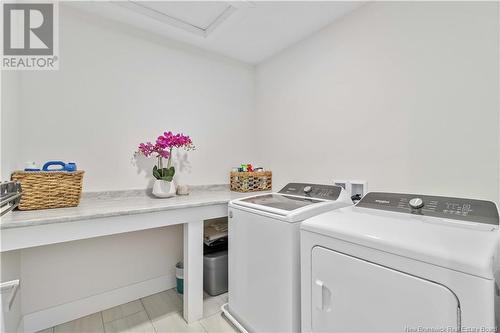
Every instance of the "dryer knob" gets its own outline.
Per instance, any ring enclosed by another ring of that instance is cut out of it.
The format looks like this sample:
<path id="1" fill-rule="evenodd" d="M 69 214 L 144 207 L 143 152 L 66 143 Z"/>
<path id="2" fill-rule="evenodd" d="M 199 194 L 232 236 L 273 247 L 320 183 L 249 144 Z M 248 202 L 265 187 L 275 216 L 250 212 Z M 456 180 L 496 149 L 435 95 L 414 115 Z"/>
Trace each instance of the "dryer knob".
<path id="1" fill-rule="evenodd" d="M 409 206 L 414 209 L 419 209 L 423 207 L 424 207 L 424 203 L 422 199 L 420 198 L 414 198 L 409 201 Z"/>
<path id="2" fill-rule="evenodd" d="M 312 191 L 312 187 L 310 186 L 305 186 L 303 190 L 306 194 L 311 192 Z"/>

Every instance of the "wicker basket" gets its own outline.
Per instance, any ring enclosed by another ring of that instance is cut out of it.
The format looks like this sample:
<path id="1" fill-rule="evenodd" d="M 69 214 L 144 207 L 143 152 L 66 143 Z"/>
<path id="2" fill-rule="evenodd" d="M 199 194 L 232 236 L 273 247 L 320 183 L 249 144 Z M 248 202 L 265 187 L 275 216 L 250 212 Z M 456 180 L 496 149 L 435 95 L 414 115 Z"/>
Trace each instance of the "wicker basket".
<path id="1" fill-rule="evenodd" d="M 260 172 L 230 172 L 230 187 L 231 191 L 243 192 L 247 192 L 262 191 L 271 190 L 272 186 L 272 171 L 264 171 Z"/>
<path id="2" fill-rule="evenodd" d="M 34 172 L 16 171 L 11 175 L 12 180 L 21 182 L 22 195 L 19 207 L 20 210 L 29 210 L 53 208 L 71 207 L 78 206 L 81 196 L 84 171 L 66 172 L 68 171 L 38 171 Z"/>

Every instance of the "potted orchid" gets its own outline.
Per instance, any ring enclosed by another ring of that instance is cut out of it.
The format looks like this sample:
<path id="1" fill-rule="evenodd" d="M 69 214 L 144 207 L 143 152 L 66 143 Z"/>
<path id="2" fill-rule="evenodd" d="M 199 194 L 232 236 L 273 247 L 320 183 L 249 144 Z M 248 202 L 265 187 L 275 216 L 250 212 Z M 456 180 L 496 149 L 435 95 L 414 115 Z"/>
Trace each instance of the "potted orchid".
<path id="1" fill-rule="evenodd" d="M 157 162 L 152 171 L 153 175 L 156 179 L 153 188 L 153 194 L 158 197 L 170 197 L 175 196 L 176 190 L 175 182 L 174 181 L 175 169 L 172 163 L 172 153 L 174 148 L 183 148 L 186 150 L 193 150 L 194 146 L 190 137 L 182 134 L 174 134 L 169 131 L 158 137 L 154 145 L 151 142 L 141 143 L 138 147 L 137 153 L 145 156 L 146 157 L 156 157 Z M 165 167 L 164 165 L 164 159 L 168 159 Z"/>

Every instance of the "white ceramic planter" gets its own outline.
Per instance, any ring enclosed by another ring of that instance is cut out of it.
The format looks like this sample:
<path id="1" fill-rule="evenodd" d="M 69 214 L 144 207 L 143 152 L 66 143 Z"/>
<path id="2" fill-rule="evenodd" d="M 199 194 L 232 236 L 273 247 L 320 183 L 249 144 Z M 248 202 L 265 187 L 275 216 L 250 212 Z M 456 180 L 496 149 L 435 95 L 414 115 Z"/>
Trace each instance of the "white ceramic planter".
<path id="1" fill-rule="evenodd" d="M 174 179 L 170 182 L 164 180 L 160 180 L 156 179 L 153 185 L 153 190 L 152 192 L 154 196 L 161 198 L 165 198 L 172 197 L 176 195 L 176 185 Z"/>

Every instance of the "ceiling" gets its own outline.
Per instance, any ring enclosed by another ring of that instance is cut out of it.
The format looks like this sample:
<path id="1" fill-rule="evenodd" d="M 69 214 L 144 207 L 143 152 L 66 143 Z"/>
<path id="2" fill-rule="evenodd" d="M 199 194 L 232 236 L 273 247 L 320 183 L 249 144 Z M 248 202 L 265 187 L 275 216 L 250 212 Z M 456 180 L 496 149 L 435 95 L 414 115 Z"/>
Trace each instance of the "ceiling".
<path id="1" fill-rule="evenodd" d="M 104 1 L 92 2 L 69 2 L 71 6 L 163 36 L 167 38 L 183 42 L 251 64 L 258 63 L 326 26 L 362 5 L 363 1 L 293 1 L 289 2 L 273 1 L 115 1 Z"/>

